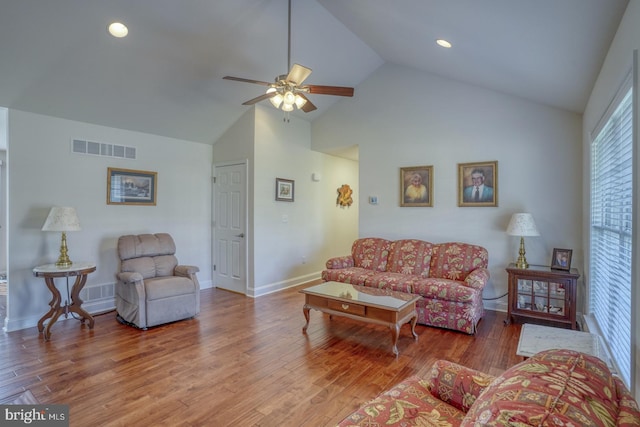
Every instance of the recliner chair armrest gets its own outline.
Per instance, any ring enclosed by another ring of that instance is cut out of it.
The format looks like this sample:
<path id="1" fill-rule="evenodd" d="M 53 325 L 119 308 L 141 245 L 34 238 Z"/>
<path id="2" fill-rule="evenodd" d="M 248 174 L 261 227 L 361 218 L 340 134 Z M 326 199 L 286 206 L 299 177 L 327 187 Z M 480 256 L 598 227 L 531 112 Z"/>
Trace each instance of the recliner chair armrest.
<path id="1" fill-rule="evenodd" d="M 478 268 L 472 271 L 464 280 L 465 285 L 478 290 L 482 290 L 488 282 L 490 275 L 488 269 L 484 268 Z"/>
<path id="2" fill-rule="evenodd" d="M 175 267 L 175 274 L 181 276 L 188 277 L 192 274 L 194 274 L 200 271 L 198 267 L 196 266 L 183 265 L 179 265 Z"/>
<path id="3" fill-rule="evenodd" d="M 134 283 L 143 281 L 143 277 L 140 273 L 136 272 L 119 272 L 121 273 L 117 273 L 117 278 L 121 281 L 126 284 L 132 284 Z"/>

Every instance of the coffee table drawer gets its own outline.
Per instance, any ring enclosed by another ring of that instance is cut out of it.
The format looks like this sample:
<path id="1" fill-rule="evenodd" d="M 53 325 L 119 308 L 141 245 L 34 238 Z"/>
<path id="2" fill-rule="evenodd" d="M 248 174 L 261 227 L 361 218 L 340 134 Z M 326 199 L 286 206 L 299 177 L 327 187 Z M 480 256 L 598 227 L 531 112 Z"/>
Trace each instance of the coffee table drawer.
<path id="1" fill-rule="evenodd" d="M 328 308 L 334 310 L 361 316 L 365 316 L 365 306 L 350 303 L 346 303 L 338 301 L 332 300 L 328 300 Z"/>

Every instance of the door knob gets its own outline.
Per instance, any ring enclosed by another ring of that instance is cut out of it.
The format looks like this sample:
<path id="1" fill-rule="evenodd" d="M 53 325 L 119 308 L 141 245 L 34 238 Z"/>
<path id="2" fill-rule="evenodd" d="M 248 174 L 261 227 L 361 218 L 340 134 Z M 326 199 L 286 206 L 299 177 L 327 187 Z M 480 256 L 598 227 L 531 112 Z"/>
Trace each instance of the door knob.
<path id="1" fill-rule="evenodd" d="M 244 238 L 244 233 L 241 233 L 241 234 L 234 236 L 237 237 Z"/>

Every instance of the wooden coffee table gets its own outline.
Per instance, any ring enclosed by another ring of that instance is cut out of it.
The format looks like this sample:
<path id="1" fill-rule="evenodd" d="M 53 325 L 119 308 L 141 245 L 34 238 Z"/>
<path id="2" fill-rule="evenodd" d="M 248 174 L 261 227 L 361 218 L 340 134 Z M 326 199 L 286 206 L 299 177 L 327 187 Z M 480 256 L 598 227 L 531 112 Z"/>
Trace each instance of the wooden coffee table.
<path id="1" fill-rule="evenodd" d="M 309 310 L 314 309 L 332 315 L 341 316 L 370 323 L 388 326 L 391 330 L 392 335 L 393 353 L 398 356 L 397 342 L 401 325 L 411 322 L 411 332 L 415 340 L 419 339 L 415 331 L 417 319 L 416 303 L 422 296 L 389 290 L 366 287 L 337 282 L 325 282 L 299 291 L 305 295 L 305 302 L 303 309 L 306 322 L 302 333 L 306 333 L 310 321 Z"/>

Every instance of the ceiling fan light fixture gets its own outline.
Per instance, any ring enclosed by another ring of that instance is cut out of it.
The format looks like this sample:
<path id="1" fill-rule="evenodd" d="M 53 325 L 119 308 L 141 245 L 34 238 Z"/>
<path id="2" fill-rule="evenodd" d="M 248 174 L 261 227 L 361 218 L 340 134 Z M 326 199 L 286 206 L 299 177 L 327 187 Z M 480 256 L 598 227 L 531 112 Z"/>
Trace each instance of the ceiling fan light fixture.
<path id="1" fill-rule="evenodd" d="M 296 101 L 296 97 L 292 91 L 288 90 L 284 93 L 284 104 L 292 106 L 295 102 Z"/>
<path id="2" fill-rule="evenodd" d="M 307 100 L 298 94 L 296 94 L 295 97 L 295 102 L 294 102 L 297 108 L 300 109 L 307 103 Z"/>
<path id="3" fill-rule="evenodd" d="M 290 112 L 294 110 L 293 104 L 282 103 L 281 109 L 285 112 Z"/>
<path id="4" fill-rule="evenodd" d="M 276 93 L 275 95 L 268 99 L 275 108 L 279 108 L 281 103 L 283 102 L 283 97 L 280 93 Z M 276 88 L 274 87 L 270 87 L 266 92 L 266 94 L 271 94 L 275 92 L 278 92 Z"/>

